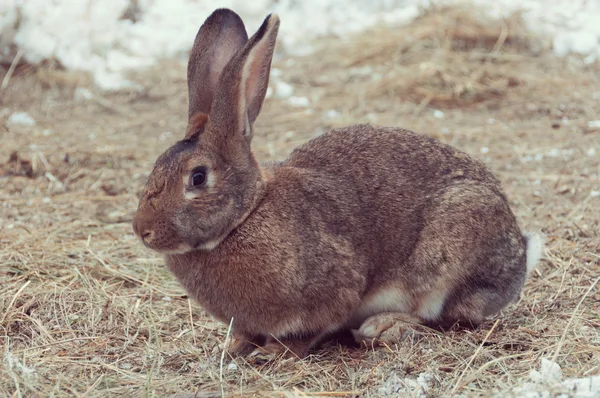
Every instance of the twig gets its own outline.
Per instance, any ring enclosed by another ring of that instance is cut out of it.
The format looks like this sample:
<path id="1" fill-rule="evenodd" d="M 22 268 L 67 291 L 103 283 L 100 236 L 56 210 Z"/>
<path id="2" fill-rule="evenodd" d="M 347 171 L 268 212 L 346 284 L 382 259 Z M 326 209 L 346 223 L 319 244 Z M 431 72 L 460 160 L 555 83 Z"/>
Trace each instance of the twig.
<path id="1" fill-rule="evenodd" d="M 493 54 L 497 54 L 503 46 L 505 44 L 506 40 L 508 37 L 508 32 L 509 30 L 507 25 L 505 21 L 502 24 L 502 29 L 497 41 L 494 46 L 491 52 Z"/>
<path id="2" fill-rule="evenodd" d="M 306 393 L 301 391 L 297 388 L 294 388 L 294 394 L 301 397 L 340 397 L 353 396 L 357 396 L 361 393 L 358 391 L 332 391 L 310 392 Z"/>
<path id="3" fill-rule="evenodd" d="M 229 324 L 226 335 L 225 342 L 221 356 L 220 361 L 219 379 L 221 391 L 221 394 L 222 398 L 226 397 L 225 396 L 224 386 L 223 379 L 223 368 L 224 360 L 227 349 L 229 342 L 230 334 L 232 327 L 233 321 L 233 317 L 232 317 Z"/>
<path id="4" fill-rule="evenodd" d="M 85 397 L 89 396 L 92 391 L 95 390 L 102 381 L 105 375 L 103 374 L 101 374 L 91 386 L 84 392 L 83 396 Z"/>
<path id="5" fill-rule="evenodd" d="M 188 297 L 188 299 L 189 318 L 192 335 L 194 346 L 197 346 L 196 339 L 192 311 L 191 301 Z"/>
<path id="6" fill-rule="evenodd" d="M 9 69 L 3 79 L 2 83 L 0 87 L 0 91 L 3 91 L 7 86 L 13 73 L 23 54 L 23 50 L 24 49 L 20 48 L 14 58 Z"/>
<path id="7" fill-rule="evenodd" d="M 452 391 L 451 390 L 451 395 L 454 395 L 458 390 L 462 388 L 461 382 L 464 376 L 475 358 L 479 353 L 486 342 L 498 324 L 500 320 L 498 318 L 494 324 L 478 347 L 474 354 L 471 357 L 467 364 L 463 370 Z"/>
<path id="8" fill-rule="evenodd" d="M 28 280 L 15 294 L 7 307 L 7 308 L 3 316 L 0 320 L 0 324 L 2 324 L 6 318 L 17 298 L 31 282 L 31 280 Z"/>
<path id="9" fill-rule="evenodd" d="M 82 336 L 84 337 L 80 337 L 63 340 L 51 342 L 46 344 L 28 347 L 23 348 L 22 350 L 18 351 L 18 353 L 22 353 L 27 351 L 39 349 L 48 347 L 67 343 L 77 341 L 91 340 L 95 340 L 101 338 L 101 336 Z M 114 336 L 111 337 L 114 338 Z"/>
<path id="10" fill-rule="evenodd" d="M 592 284 L 578 303 L 574 310 L 572 315 L 569 320 L 565 328 L 558 345 L 552 359 L 553 362 L 556 362 L 563 345 L 571 324 L 578 312 L 579 308 L 588 295 L 600 279 L 599 276 Z"/>
<path id="11" fill-rule="evenodd" d="M 122 116 L 131 117 L 131 113 L 124 111 L 117 107 L 112 105 L 109 101 L 99 96 L 95 95 L 91 99 L 101 106 L 108 110 L 116 113 Z"/>
<path id="12" fill-rule="evenodd" d="M 505 360 L 517 358 L 522 357 L 526 355 L 525 353 L 517 353 L 519 354 L 514 354 L 496 358 L 487 362 L 481 366 L 470 375 L 463 383 L 463 385 L 469 384 L 474 378 L 482 372 L 487 369 L 492 365 Z"/>

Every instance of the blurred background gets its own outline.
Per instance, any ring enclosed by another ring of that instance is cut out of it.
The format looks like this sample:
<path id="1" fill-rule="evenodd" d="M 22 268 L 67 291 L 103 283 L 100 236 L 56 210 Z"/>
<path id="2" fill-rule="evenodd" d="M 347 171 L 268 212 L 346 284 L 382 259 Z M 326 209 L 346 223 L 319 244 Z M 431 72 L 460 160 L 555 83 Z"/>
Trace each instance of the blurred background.
<path id="1" fill-rule="evenodd" d="M 347 38 L 352 34 L 377 26 L 386 25 L 390 27 L 405 25 L 413 21 L 426 10 L 465 2 L 454 0 L 377 0 L 372 1 L 350 0 L 259 0 L 251 2 L 239 0 L 106 0 L 102 1 L 38 0 L 4 0 L 0 6 L 0 59 L 5 64 L 26 62 L 34 65 L 45 61 L 56 62 L 65 69 L 91 72 L 96 85 L 103 89 L 118 89 L 132 85 L 123 77 L 124 71 L 151 66 L 161 59 L 184 58 L 189 50 L 199 24 L 217 7 L 233 8 L 246 22 L 249 31 L 253 32 L 268 13 L 277 12 L 284 22 L 279 40 L 281 55 L 306 55 L 314 50 L 313 39 L 325 37 Z M 600 56 L 598 45 L 600 30 L 597 21 L 600 11 L 600 5 L 597 1 L 585 0 L 544 2 L 540 0 L 474 0 L 469 2 L 490 17 L 498 19 L 520 11 L 524 25 L 534 33 L 544 35 L 559 56 L 573 52 L 584 55 L 587 62 L 592 62 Z"/>
<path id="2" fill-rule="evenodd" d="M 591 0 L 430 0 L 223 0 L 3 0 L 0 4 L 0 276 L 0 343 L 4 366 L 0 368 L 0 396 L 162 396 L 195 389 L 231 396 L 243 389 L 256 395 L 303 396 L 300 391 L 336 396 L 448 396 L 453 394 L 513 396 L 561 391 L 584 397 L 600 393 L 600 294 L 597 286 L 600 262 L 600 1 Z M 141 247 L 130 226 L 140 192 L 157 156 L 183 136 L 187 120 L 186 59 L 200 24 L 217 7 L 230 7 L 242 16 L 251 35 L 270 11 L 280 14 L 281 26 L 268 95 L 256 125 L 252 148 L 259 160 L 281 160 L 295 147 L 332 128 L 362 123 L 402 127 L 438 138 L 485 162 L 498 176 L 523 229 L 543 231 L 547 238 L 547 255 L 526 286 L 522 299 L 477 331 L 433 336 L 380 350 L 346 350 L 331 346 L 309 361 L 262 364 L 220 358 L 227 331 L 189 300 L 164 266 L 161 258 Z"/>

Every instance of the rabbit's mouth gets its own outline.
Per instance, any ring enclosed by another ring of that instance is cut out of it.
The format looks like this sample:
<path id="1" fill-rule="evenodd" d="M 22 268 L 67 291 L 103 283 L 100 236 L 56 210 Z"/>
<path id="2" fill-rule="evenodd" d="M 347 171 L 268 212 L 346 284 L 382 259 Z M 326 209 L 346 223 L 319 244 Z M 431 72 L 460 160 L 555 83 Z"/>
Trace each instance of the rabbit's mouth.
<path id="1" fill-rule="evenodd" d="M 148 244 L 142 240 L 142 241 L 146 247 L 159 253 L 165 255 L 171 255 L 184 254 L 195 250 L 195 249 L 184 243 L 180 243 L 177 247 L 173 248 L 158 248 Z"/>

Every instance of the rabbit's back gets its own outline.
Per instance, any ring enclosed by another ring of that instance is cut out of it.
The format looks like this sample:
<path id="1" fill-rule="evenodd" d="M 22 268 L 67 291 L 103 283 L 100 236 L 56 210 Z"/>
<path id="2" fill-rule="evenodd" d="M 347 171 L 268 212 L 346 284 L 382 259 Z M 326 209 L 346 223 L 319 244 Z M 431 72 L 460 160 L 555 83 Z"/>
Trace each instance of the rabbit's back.
<path id="1" fill-rule="evenodd" d="M 519 293 L 525 277 L 525 242 L 498 180 L 483 163 L 458 150 L 431 138 L 406 130 L 359 125 L 333 131 L 316 138 L 293 152 L 283 166 L 307 169 L 319 174 L 329 176 L 329 181 L 340 188 L 340 195 L 351 196 L 354 223 L 360 225 L 351 234 L 356 253 L 368 261 L 369 275 L 363 302 L 367 308 L 374 302 L 385 301 L 390 292 L 402 291 L 409 311 L 429 319 L 439 319 L 446 305 L 483 285 L 493 285 L 492 292 L 502 291 L 505 296 L 489 299 L 502 307 Z"/>
<path id="2" fill-rule="evenodd" d="M 393 249 L 393 258 L 403 262 L 411 255 L 425 218 L 424 212 L 429 203 L 448 187 L 469 181 L 484 186 L 501 201 L 505 201 L 499 182 L 483 163 L 452 147 L 424 135 L 401 129 L 375 127 L 368 125 L 357 125 L 346 128 L 333 130 L 296 149 L 282 165 L 310 170 L 316 174 L 326 176 L 336 185 L 340 196 L 345 195 L 341 191 L 350 192 L 354 222 L 362 226 L 361 231 L 355 231 L 355 243 L 368 252 L 368 256 L 377 264 L 385 264 L 392 254 L 387 251 Z M 394 247 L 386 249 L 387 243 L 391 243 Z"/>
<path id="3" fill-rule="evenodd" d="M 395 128 L 376 127 L 369 125 L 356 125 L 345 128 L 332 130 L 312 140 L 293 151 L 283 165 L 310 169 L 342 177 L 347 177 L 354 181 L 357 194 L 368 197 L 384 185 L 389 190 L 395 187 L 403 191 L 397 193 L 408 199 L 419 199 L 459 180 L 473 180 L 492 186 L 499 186 L 499 182 L 483 163 L 470 157 L 463 152 L 432 138 L 407 130 Z"/>

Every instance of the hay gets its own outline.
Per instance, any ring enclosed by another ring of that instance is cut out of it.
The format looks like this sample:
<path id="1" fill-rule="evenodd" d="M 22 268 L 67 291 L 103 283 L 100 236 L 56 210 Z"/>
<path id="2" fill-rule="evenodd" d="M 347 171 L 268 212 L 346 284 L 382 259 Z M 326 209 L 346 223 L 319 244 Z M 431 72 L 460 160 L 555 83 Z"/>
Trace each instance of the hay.
<path id="1" fill-rule="evenodd" d="M 409 29 L 383 29 L 363 34 L 334 49 L 327 47 L 318 55 L 327 61 L 319 64 L 327 70 L 335 65 L 339 65 L 336 77 L 342 90 L 351 98 L 360 96 L 362 101 L 379 101 L 383 96 L 392 98 L 396 101 L 409 101 L 421 104 L 420 110 L 427 105 L 440 108 L 463 108 L 480 104 L 488 105 L 511 98 L 518 98 L 522 91 L 531 89 L 524 86 L 535 80 L 537 68 L 544 65 L 538 59 L 544 44 L 541 40 L 529 36 L 524 29 L 520 14 L 515 14 L 505 20 L 497 21 L 487 19 L 472 10 L 455 7 L 432 11 L 415 21 Z M 314 67 L 309 76 L 321 76 L 324 72 Z M 339 93 L 330 93 L 335 96 Z"/>
<path id="2" fill-rule="evenodd" d="M 185 126 L 185 67 L 173 61 L 137 77 L 144 91 L 101 96 L 102 103 L 75 99 L 75 85 L 86 83 L 51 70 L 12 74 L 2 94 L 3 107 L 28 112 L 38 121 L 36 127 L 6 127 L 9 112 L 0 110 L 0 272 L 4 282 L 0 287 L 0 343 L 0 396 L 159 396 L 198 391 L 200 396 L 304 396 L 420 396 L 424 387 L 428 396 L 447 396 L 452 392 L 481 397 L 507 388 L 522 380 L 541 358 L 555 356 L 567 377 L 600 373 L 600 293 L 592 285 L 600 272 L 600 168 L 590 149 L 600 150 L 598 132 L 587 128 L 589 120 L 600 120 L 597 110 L 598 65 L 584 65 L 576 59 L 557 60 L 523 30 L 517 15 L 495 25 L 458 9 L 434 10 L 406 28 L 379 30 L 342 42 L 329 38 L 315 55 L 276 65 L 298 94 L 311 99 L 310 109 L 297 108 L 280 99 L 267 101 L 255 132 L 254 150 L 261 159 L 281 159 L 295 146 L 330 127 L 368 121 L 411 128 L 435 136 L 485 161 L 500 176 L 520 223 L 527 230 L 541 229 L 548 237 L 548 254 L 526 286 L 522 299 L 476 330 L 433 334 L 380 349 L 355 349 L 329 343 L 305 362 L 284 359 L 268 362 L 221 357 L 228 326 L 215 322 L 187 298 L 157 256 L 141 247 L 132 234 L 130 222 L 140 190 L 156 156 L 183 133 Z"/>

